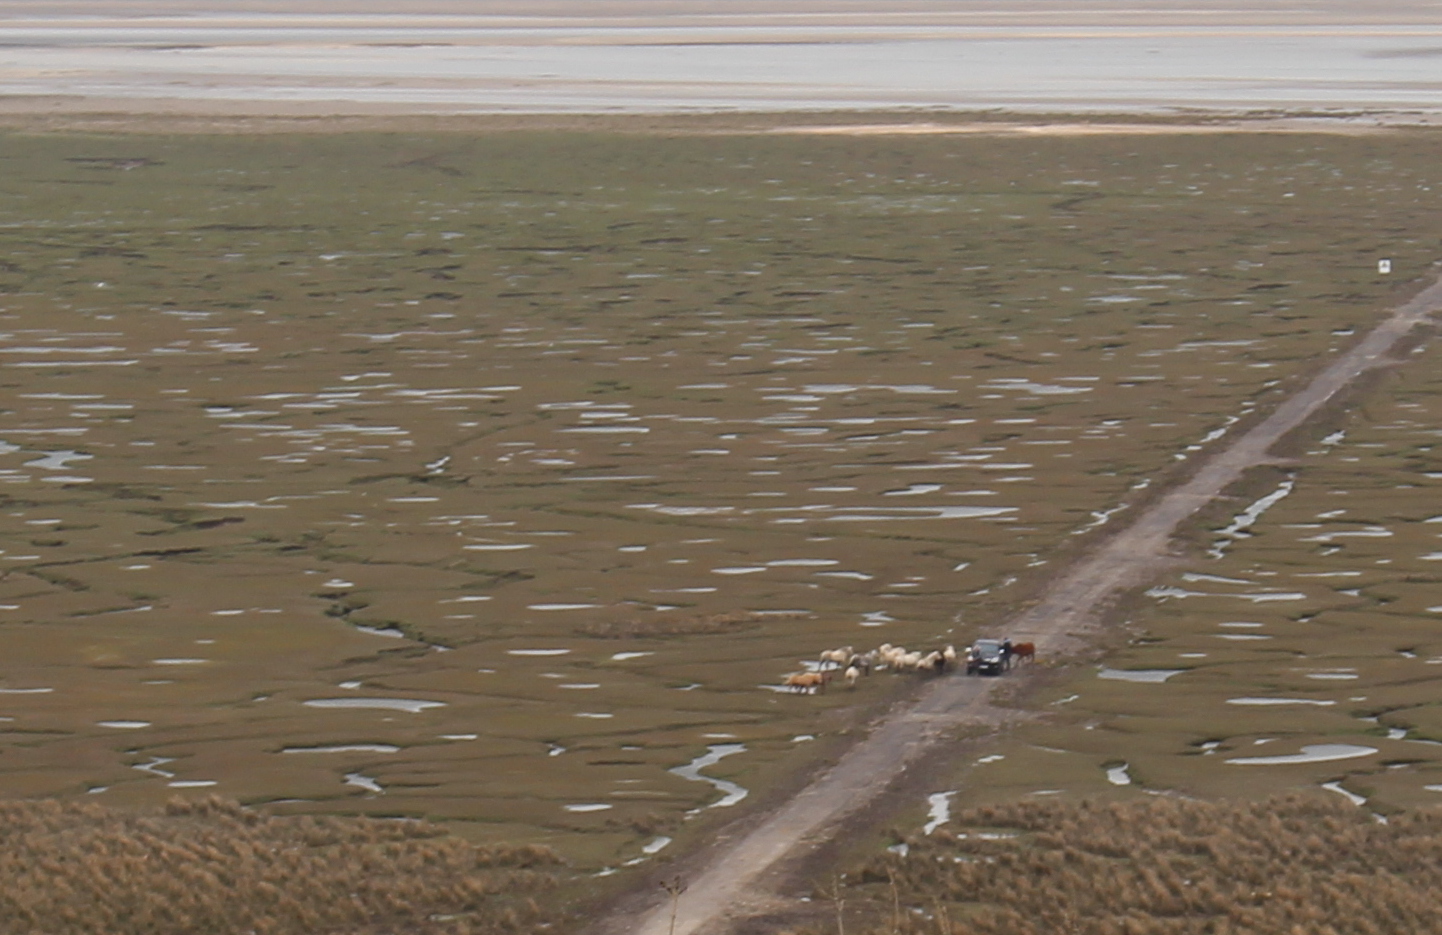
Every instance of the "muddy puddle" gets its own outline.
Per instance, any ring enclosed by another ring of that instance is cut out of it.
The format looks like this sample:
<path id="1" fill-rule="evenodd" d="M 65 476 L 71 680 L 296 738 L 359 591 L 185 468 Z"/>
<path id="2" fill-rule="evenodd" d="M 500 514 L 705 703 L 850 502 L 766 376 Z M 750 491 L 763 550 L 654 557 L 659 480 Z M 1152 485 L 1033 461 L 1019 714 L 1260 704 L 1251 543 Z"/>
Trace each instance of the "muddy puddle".
<path id="1" fill-rule="evenodd" d="M 1426 134 L 1367 140 L 1315 137 L 1057 139 L 669 137 L 518 133 L 249 137 L 0 136 L 0 375 L 8 390 L 0 422 L 0 792 L 150 804 L 189 788 L 292 809 L 448 818 L 472 838 L 549 841 L 587 868 L 617 865 L 710 819 L 684 817 L 805 764 L 819 738 L 902 684 L 884 674 L 811 696 L 768 691 L 830 646 L 964 644 L 1008 611 L 1085 535 L 1125 521 L 1136 498 L 1283 394 L 1293 376 L 1367 326 L 1392 295 L 1374 260 L 1385 251 L 1401 279 L 1433 259 L 1436 171 Z M 1433 675 L 1437 531 L 1423 507 L 1437 395 L 1421 381 L 1219 517 L 1214 580 L 1167 580 L 1138 624 L 1155 637 L 1079 680 L 1064 716 L 1095 725 L 984 767 L 1043 791 L 1110 785 L 1101 763 L 1128 762 L 1129 788 L 1182 785 L 1198 743 L 1220 741 L 1203 790 L 1271 769 L 1226 765 L 1253 732 L 1311 741 L 1365 712 L 1424 736 L 1436 728 L 1418 680 Z M 1332 706 L 1227 707 L 1240 697 L 1306 697 Z M 1434 757 L 1412 741 L 1378 741 L 1384 756 Z M 161 757 L 169 777 L 135 768 Z"/>

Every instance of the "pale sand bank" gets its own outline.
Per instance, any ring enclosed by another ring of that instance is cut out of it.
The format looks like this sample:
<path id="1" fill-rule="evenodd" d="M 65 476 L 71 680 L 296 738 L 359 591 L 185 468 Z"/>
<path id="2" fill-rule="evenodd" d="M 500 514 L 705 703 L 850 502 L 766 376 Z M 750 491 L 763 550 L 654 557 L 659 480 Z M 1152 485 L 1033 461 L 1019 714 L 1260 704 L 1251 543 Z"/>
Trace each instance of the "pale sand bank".
<path id="1" fill-rule="evenodd" d="M 1093 122 L 1087 123 L 1047 122 L 1041 123 L 1001 122 L 944 124 L 934 123 L 901 123 L 810 125 L 779 124 L 769 132 L 810 135 L 880 136 L 948 135 L 1027 136 L 1192 135 L 1213 135 L 1246 132 L 1294 133 L 1328 132 L 1360 135 L 1385 132 L 1386 126 L 1383 122 L 1355 122 L 1282 118 L 1204 123 L 1185 123 L 1177 122 L 1147 123 Z"/>

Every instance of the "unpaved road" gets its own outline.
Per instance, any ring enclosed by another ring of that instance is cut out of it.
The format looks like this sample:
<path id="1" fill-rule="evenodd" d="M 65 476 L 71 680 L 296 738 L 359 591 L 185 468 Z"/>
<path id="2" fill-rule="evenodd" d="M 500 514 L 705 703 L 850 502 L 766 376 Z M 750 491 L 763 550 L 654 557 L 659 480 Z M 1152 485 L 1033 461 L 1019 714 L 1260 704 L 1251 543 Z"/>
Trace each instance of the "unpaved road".
<path id="1" fill-rule="evenodd" d="M 867 738 L 849 750 L 836 765 L 779 808 L 719 837 L 712 858 L 688 878 L 674 926 L 675 935 L 724 931 L 729 924 L 763 909 L 776 897 L 767 882 L 779 879 L 782 862 L 800 857 L 841 827 L 845 817 L 869 804 L 919 756 L 961 722 L 997 722 L 1000 713 L 986 704 L 997 680 L 946 678 L 933 682 L 915 702 L 875 724 Z M 1169 561 L 1168 544 L 1177 526 L 1252 467 L 1273 460 L 1268 453 L 1272 446 L 1362 373 L 1391 362 L 1390 351 L 1400 338 L 1442 304 L 1441 279 L 1402 306 L 1262 422 L 1210 457 L 1191 478 L 1158 498 L 1130 524 L 1056 580 L 1033 607 L 1007 623 L 1006 631 L 1016 639 L 1029 639 L 1054 652 L 1089 625 L 1105 600 L 1152 577 Z M 670 903 L 659 900 L 645 911 L 603 921 L 597 931 L 605 935 L 671 935 Z"/>

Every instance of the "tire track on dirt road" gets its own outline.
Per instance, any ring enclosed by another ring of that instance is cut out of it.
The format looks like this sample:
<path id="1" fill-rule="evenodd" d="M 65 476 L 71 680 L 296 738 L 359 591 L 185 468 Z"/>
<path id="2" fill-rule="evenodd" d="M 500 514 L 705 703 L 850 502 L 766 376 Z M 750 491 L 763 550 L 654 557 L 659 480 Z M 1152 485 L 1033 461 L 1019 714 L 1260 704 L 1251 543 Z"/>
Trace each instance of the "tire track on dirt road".
<path id="1" fill-rule="evenodd" d="M 987 705 L 997 681 L 945 677 L 932 682 L 912 703 L 875 723 L 867 737 L 851 748 L 835 765 L 774 811 L 720 832 L 711 856 L 683 881 L 689 887 L 677 906 L 674 935 L 716 932 L 773 904 L 776 895 L 767 883 L 780 879 L 782 863 L 803 856 L 841 827 L 843 819 L 872 802 L 919 757 L 959 725 L 968 722 L 999 723 L 1001 713 Z M 1223 449 L 1206 457 L 1197 471 L 1170 491 L 1160 495 L 1134 520 L 1049 585 L 1037 603 L 1004 625 L 1013 638 L 1032 640 L 1054 652 L 1091 626 L 1104 601 L 1143 582 L 1171 562 L 1168 545 L 1177 526 L 1252 467 L 1276 461 L 1268 450 L 1363 373 L 1394 361 L 1388 353 L 1415 326 L 1429 322 L 1428 313 L 1442 307 L 1441 279 L 1404 304 L 1263 420 Z M 662 897 L 635 911 L 601 922 L 597 935 L 671 935 L 671 905 Z"/>

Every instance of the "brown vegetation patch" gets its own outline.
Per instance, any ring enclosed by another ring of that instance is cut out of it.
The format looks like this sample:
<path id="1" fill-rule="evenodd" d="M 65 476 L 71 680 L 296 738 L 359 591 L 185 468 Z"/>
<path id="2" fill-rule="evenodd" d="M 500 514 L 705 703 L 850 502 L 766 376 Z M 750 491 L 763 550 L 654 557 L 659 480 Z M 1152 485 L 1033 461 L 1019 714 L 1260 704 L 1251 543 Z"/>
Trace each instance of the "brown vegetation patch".
<path id="1" fill-rule="evenodd" d="M 1039 935 L 1064 932 L 1094 935 L 1180 935 L 1184 933 L 1318 933 L 1440 930 L 1442 909 L 1431 896 L 1440 881 L 1437 858 L 1442 852 L 1442 813 L 1429 809 L 1397 815 L 1384 825 L 1365 810 L 1313 796 L 1291 795 L 1243 805 L 1169 799 L 1105 804 L 1034 801 L 968 810 L 948 828 L 907 839 L 909 853 L 875 858 L 838 895 L 851 913 L 864 904 L 869 933 L 945 933 L 949 935 Z"/>
<path id="2" fill-rule="evenodd" d="M 346 818 L 268 816 L 215 797 L 189 802 L 175 799 L 160 811 L 136 814 L 89 803 L 7 802 L 0 807 L 0 929 L 10 932 L 93 933 L 251 933 L 255 935 L 353 933 L 400 929 L 417 933 L 495 933 L 533 930 L 543 912 L 532 898 L 553 885 L 554 853 L 541 846 L 473 846 L 425 822 Z"/>

